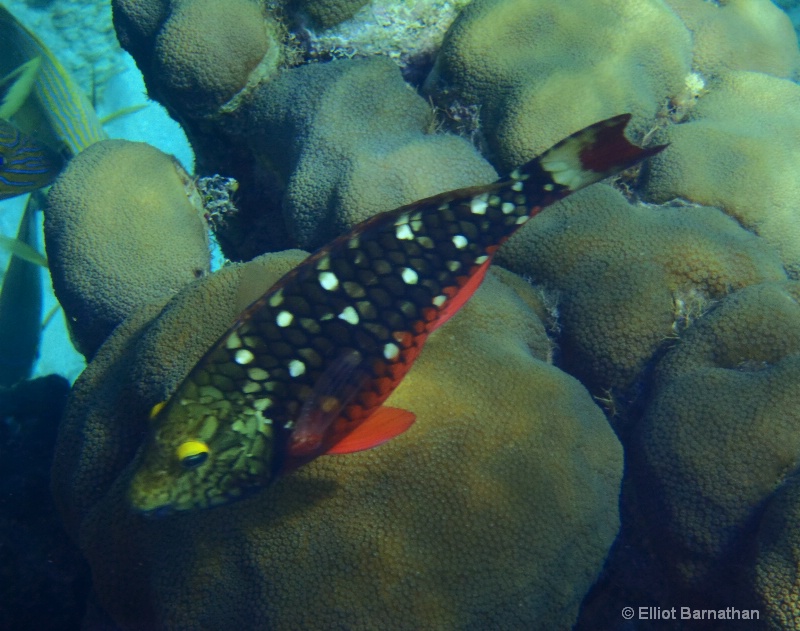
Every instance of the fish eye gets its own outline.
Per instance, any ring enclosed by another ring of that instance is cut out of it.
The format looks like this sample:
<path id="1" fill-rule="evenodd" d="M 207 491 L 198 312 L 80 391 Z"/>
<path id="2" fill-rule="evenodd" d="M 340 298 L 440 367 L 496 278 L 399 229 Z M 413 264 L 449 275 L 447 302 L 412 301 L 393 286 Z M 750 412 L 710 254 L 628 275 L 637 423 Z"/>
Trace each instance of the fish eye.
<path id="1" fill-rule="evenodd" d="M 177 458 L 186 469 L 192 469 L 197 467 L 204 463 L 208 458 L 210 450 L 206 443 L 199 441 L 188 441 L 181 444 L 176 451 Z"/>

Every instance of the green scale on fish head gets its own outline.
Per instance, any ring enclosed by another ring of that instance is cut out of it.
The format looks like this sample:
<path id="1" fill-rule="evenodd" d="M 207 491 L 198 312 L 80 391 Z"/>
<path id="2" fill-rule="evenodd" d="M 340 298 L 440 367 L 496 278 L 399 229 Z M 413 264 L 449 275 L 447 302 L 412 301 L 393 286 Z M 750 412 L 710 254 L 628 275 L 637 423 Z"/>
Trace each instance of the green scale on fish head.
<path id="1" fill-rule="evenodd" d="M 493 184 L 444 193 L 371 218 L 309 257 L 245 310 L 229 330 L 196 365 L 168 402 L 153 407 L 151 435 L 143 446 L 131 486 L 131 501 L 138 510 L 153 514 L 219 505 L 268 485 L 276 476 L 293 470 L 323 454 L 342 454 L 374 447 L 407 430 L 414 420 L 413 414 L 381 405 L 409 371 L 430 333 L 454 315 L 477 290 L 498 247 L 523 224 L 549 204 L 660 151 L 663 147 L 643 149 L 629 143 L 622 132 L 630 117 L 625 114 L 585 128 Z"/>

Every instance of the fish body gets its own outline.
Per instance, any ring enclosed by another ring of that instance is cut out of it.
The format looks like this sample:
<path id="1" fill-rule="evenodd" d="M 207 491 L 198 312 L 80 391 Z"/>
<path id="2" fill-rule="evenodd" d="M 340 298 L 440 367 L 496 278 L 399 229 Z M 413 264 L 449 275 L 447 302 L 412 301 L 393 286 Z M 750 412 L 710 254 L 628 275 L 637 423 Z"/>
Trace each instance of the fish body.
<path id="1" fill-rule="evenodd" d="M 444 193 L 373 217 L 309 257 L 251 305 L 191 371 L 168 402 L 153 407 L 152 432 L 143 447 L 131 485 L 131 502 L 136 509 L 154 515 L 221 504 L 268 485 L 274 478 L 327 453 L 346 453 L 375 446 L 406 430 L 414 420 L 413 414 L 381 405 L 413 366 L 431 332 L 452 317 L 478 288 L 498 247 L 545 206 L 659 152 L 662 147 L 643 149 L 629 143 L 622 132 L 631 115 L 623 115 L 596 124 L 574 134 L 535 159 L 492 184 Z"/>
<path id="2" fill-rule="evenodd" d="M 34 191 L 51 183 L 59 173 L 64 163 L 61 157 L 37 139 L 22 132 L 12 123 L 0 119 L 0 201 Z"/>
<path id="3" fill-rule="evenodd" d="M 17 79 L 15 86 L 16 95 L 12 104 L 4 100 L 0 109 L 3 113 L 2 118 L 9 118 L 24 132 L 35 136 L 64 158 L 70 158 L 95 142 L 108 138 L 90 102 L 64 67 L 40 39 L 16 19 L 8 9 L 0 4 L 0 39 L 3 43 L 3 56 L 0 60 L 0 72 L 4 72 Z M 28 68 L 37 58 L 35 78 L 28 87 L 31 95 L 23 99 L 20 88 L 29 77 L 30 73 L 22 72 L 16 75 L 21 69 Z"/>

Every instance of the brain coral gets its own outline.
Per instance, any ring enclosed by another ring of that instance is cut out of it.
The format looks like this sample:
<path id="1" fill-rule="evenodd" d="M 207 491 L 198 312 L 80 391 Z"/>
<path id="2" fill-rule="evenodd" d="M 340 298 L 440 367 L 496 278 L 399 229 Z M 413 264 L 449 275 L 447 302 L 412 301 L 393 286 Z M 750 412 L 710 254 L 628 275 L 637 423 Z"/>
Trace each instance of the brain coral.
<path id="1" fill-rule="evenodd" d="M 170 296 L 188 282 L 208 272 L 210 263 L 206 226 L 194 185 L 176 160 L 147 144 L 118 140 L 106 140 L 90 146 L 71 161 L 53 185 L 45 212 L 45 241 L 55 293 L 64 309 L 75 341 L 82 353 L 90 357 L 114 328 L 137 306 L 161 296 Z"/>
<path id="2" fill-rule="evenodd" d="M 480 124 L 497 170 L 505 171 L 519 165 L 567 135 L 591 123 L 621 112 L 633 112 L 635 125 L 641 125 L 644 118 L 652 119 L 669 97 L 681 92 L 690 69 L 691 43 L 688 31 L 668 7 L 658 0 L 476 0 L 464 9 L 448 32 L 425 88 L 444 109 L 459 105 L 480 105 Z"/>
<path id="3" fill-rule="evenodd" d="M 131 316 L 112 336 L 76 384 L 62 430 L 55 464 L 54 492 L 66 520 L 92 565 L 98 601 L 123 628 L 287 629 L 566 628 L 574 621 L 580 600 L 596 576 L 618 527 L 617 498 L 622 465 L 621 448 L 601 413 L 581 385 L 534 354 L 549 350 L 542 327 L 528 305 L 536 302 L 531 289 L 508 275 L 491 276 L 465 309 L 432 336 L 417 364 L 388 403 L 413 409 L 419 419 L 408 433 L 372 451 L 319 459 L 248 500 L 216 509 L 152 521 L 131 513 L 126 498 L 130 459 L 141 439 L 148 408 L 170 391 L 207 345 L 235 316 L 237 305 L 265 290 L 276 279 L 276 269 L 298 262 L 296 253 L 267 256 L 245 265 L 230 266 L 188 287 L 151 323 L 163 300 Z"/>
<path id="4" fill-rule="evenodd" d="M 259 89 L 239 114 L 247 123 L 247 141 L 259 164 L 277 173 L 277 180 L 286 183 L 281 206 L 292 244 L 307 248 L 317 248 L 364 218 L 443 191 L 493 181 L 497 175 L 466 140 L 450 134 L 431 134 L 433 119 L 432 108 L 403 81 L 399 69 L 388 59 L 344 60 L 293 68 Z M 249 225 L 253 215 L 244 212 L 232 219 L 222 236 L 223 242 L 240 240 L 248 236 L 234 234 L 242 223 Z M 264 250 L 255 246 L 239 247 L 236 257 L 248 257 Z M 263 204 L 253 210 L 264 217 Z"/>
<path id="5" fill-rule="evenodd" d="M 559 341 L 565 368 L 598 393 L 606 389 L 625 391 L 637 380 L 657 349 L 669 338 L 674 338 L 688 321 L 699 316 L 707 300 L 719 298 L 730 291 L 765 280 L 785 279 L 779 259 L 766 243 L 746 231 L 716 209 L 697 207 L 655 207 L 629 204 L 619 192 L 609 186 L 597 185 L 551 207 L 520 230 L 498 253 L 497 261 L 515 272 L 529 276 L 536 283 L 558 293 L 559 322 L 562 330 Z"/>
<path id="6" fill-rule="evenodd" d="M 796 177 L 800 163 L 800 86 L 793 82 L 754 72 L 730 72 L 723 75 L 689 113 L 686 122 L 668 127 L 657 134 L 655 140 L 670 142 L 670 147 L 652 160 L 644 191 L 649 199 L 658 203 L 679 197 L 701 204 L 717 206 L 750 230 L 760 235 L 778 249 L 789 275 L 800 276 L 800 185 Z"/>
<path id="7" fill-rule="evenodd" d="M 789 17 L 769 0 L 726 0 L 722 2 L 708 2 L 704 0 L 666 0 L 667 4 L 678 14 L 692 33 L 693 41 L 693 67 L 702 74 L 709 76 L 729 69 L 738 70 L 751 70 L 786 78 L 795 78 L 800 70 L 800 53 L 795 32 Z"/>
<path id="8" fill-rule="evenodd" d="M 656 368 L 654 394 L 629 449 L 631 477 L 639 490 L 640 504 L 663 563 L 680 585 L 693 588 L 713 584 L 740 567 L 764 503 L 796 467 L 800 456 L 800 411 L 797 406 L 800 388 L 800 283 L 787 281 L 750 286 L 725 298 L 716 308 L 688 329 L 676 347 L 665 356 Z"/>

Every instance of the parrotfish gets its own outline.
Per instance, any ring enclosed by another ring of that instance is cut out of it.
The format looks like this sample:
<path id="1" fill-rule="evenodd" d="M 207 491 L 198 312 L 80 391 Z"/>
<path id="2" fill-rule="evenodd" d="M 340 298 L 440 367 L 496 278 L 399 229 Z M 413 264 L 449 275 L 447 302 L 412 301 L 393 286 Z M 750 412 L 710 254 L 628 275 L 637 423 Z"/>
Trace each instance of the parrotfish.
<path id="1" fill-rule="evenodd" d="M 491 184 L 443 193 L 373 217 L 310 256 L 241 313 L 239 318 L 199 361 L 170 398 L 151 409 L 150 431 L 137 457 L 129 494 L 133 508 L 153 516 L 223 504 L 265 487 L 279 475 L 290 472 L 324 454 L 343 454 L 374 447 L 406 431 L 414 421 L 413 413 L 382 405 L 417 359 L 429 335 L 462 308 L 481 283 L 499 245 L 546 206 L 659 152 L 664 146 L 641 148 L 630 143 L 624 135 L 629 113 L 594 124 L 570 136 L 530 162 Z"/>
<path id="2" fill-rule="evenodd" d="M 61 157 L 35 138 L 23 133 L 13 124 L 0 118 L 0 200 L 31 192 L 48 185 L 56 178 L 64 163 Z"/>

